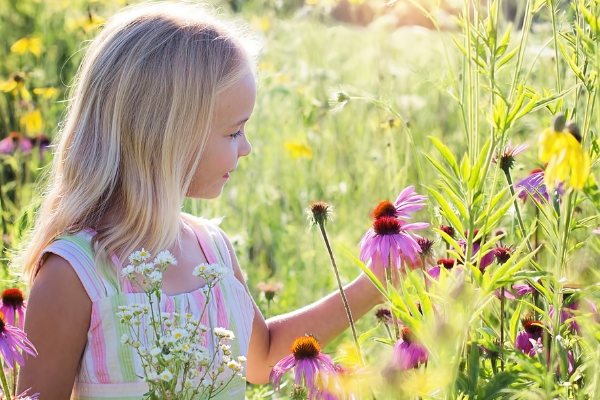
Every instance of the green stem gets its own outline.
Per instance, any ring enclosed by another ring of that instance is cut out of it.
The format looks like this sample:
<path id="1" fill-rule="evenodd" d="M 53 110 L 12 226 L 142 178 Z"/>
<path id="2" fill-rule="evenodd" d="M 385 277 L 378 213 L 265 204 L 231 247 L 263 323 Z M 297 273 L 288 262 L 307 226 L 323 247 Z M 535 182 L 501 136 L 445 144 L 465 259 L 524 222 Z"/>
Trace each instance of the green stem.
<path id="1" fill-rule="evenodd" d="M 558 38 L 556 26 L 556 9 L 555 0 L 550 0 L 550 6 L 552 27 L 554 44 L 555 56 L 555 61 L 557 92 L 559 95 L 561 92 L 561 85 L 560 72 L 559 59 L 560 61 L 559 55 Z"/>
<path id="2" fill-rule="evenodd" d="M 505 307 L 505 289 L 503 286 L 501 289 L 501 295 L 500 302 L 501 300 L 500 321 L 500 353 L 501 371 L 504 371 L 503 347 L 504 343 L 504 329 Z"/>
<path id="3" fill-rule="evenodd" d="M 518 202 L 518 198 L 514 198 L 513 204 L 515 209 L 515 212 L 521 233 L 522 239 L 526 241 L 527 248 L 529 252 L 534 252 L 530 242 L 527 238 L 527 235 L 524 223 L 521 215 L 520 208 Z M 515 197 L 515 191 L 509 169 L 503 169 L 507 182 L 509 186 L 509 190 L 511 194 L 511 196 Z"/>
<path id="4" fill-rule="evenodd" d="M 4 370 L 4 366 L 0 364 L 0 378 L 2 386 L 2 389 L 4 393 L 4 398 L 6 399 L 10 399 L 11 395 L 6 377 Z"/>
<path id="5" fill-rule="evenodd" d="M 394 330 L 395 336 L 395 340 L 398 340 L 400 337 L 400 333 L 397 319 L 392 306 L 391 311 L 391 312 Z M 390 262 L 390 264 L 386 269 L 385 267 L 386 278 L 386 282 L 388 286 L 389 289 L 389 287 L 393 287 L 392 278 L 392 270 L 393 266 Z"/>
<path id="6" fill-rule="evenodd" d="M 357 354 L 360 361 L 361 365 L 365 365 L 362 356 L 354 322 L 348 301 L 345 294 L 340 278 L 339 273 L 331 247 L 325 229 L 324 224 L 322 222 L 318 224 L 327 248 L 336 279 L 341 297 L 344 305 L 348 320 L 350 325 Z"/>

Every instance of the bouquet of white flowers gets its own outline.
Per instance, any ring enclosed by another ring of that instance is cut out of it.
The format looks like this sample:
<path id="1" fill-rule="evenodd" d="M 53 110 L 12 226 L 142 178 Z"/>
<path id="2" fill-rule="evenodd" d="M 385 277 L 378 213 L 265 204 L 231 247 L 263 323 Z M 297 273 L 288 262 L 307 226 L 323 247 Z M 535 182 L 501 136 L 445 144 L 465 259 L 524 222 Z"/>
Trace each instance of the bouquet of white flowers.
<path id="1" fill-rule="evenodd" d="M 176 265 L 177 261 L 169 251 L 160 252 L 151 262 L 151 254 L 143 249 L 132 254 L 129 258 L 130 264 L 123 268 L 122 274 L 142 289 L 148 299 L 147 303 L 137 303 L 120 306 L 118 316 L 121 322 L 127 326 L 129 333 L 122 336 L 121 344 L 133 347 L 139 356 L 144 373 L 144 380 L 149 384 L 149 391 L 145 395 L 145 399 L 172 399 L 181 400 L 197 398 L 208 399 L 213 398 L 226 388 L 233 379 L 243 379 L 241 372 L 246 358 L 242 356 L 232 359 L 229 341 L 234 339 L 234 333 L 222 327 L 216 327 L 211 332 L 201 322 L 208 305 L 212 291 L 217 284 L 230 270 L 217 264 L 201 264 L 194 269 L 193 274 L 204 279 L 207 285 L 202 289 L 207 299 L 200 315 L 161 312 L 159 307 L 162 294 L 161 290 L 163 273 L 169 266 Z M 208 340 L 207 334 L 213 334 L 213 340 Z"/>

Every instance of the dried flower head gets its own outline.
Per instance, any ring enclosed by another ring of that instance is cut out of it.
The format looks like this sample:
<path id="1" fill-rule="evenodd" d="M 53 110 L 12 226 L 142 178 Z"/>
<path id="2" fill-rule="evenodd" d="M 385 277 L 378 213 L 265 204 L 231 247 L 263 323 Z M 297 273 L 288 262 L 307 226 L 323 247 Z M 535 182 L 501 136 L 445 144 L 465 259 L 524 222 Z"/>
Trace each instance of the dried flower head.
<path id="1" fill-rule="evenodd" d="M 429 239 L 420 237 L 416 239 L 418 244 L 421 250 L 419 254 L 423 256 L 431 256 L 433 252 L 433 246 L 435 242 Z"/>
<path id="2" fill-rule="evenodd" d="M 308 213 L 308 217 L 312 224 L 313 225 L 318 225 L 322 226 L 331 218 L 331 214 L 333 211 L 333 207 L 326 203 L 321 201 L 311 203 Z"/>
<path id="3" fill-rule="evenodd" d="M 257 289 L 264 293 L 264 295 L 267 301 L 271 301 L 279 291 L 283 289 L 283 285 L 281 282 L 271 283 L 271 284 L 263 282 L 259 282 L 257 285 Z"/>
<path id="4" fill-rule="evenodd" d="M 375 316 L 378 322 L 387 323 L 391 320 L 392 320 L 392 315 L 390 309 L 383 307 L 379 307 L 375 312 Z"/>

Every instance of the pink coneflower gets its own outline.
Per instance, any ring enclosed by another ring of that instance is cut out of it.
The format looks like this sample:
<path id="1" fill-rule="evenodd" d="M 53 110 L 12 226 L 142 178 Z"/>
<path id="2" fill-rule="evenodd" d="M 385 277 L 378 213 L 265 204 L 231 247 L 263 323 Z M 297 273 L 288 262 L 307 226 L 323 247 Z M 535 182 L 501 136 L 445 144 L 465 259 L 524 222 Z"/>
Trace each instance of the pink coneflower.
<path id="1" fill-rule="evenodd" d="M 25 312 L 27 303 L 21 290 L 17 288 L 13 288 L 4 290 L 1 295 L 0 306 L 0 311 L 4 314 L 6 323 L 10 325 L 17 326 L 22 330 L 24 323 L 24 312 Z M 15 316 L 18 316 L 18 326 L 15 322 Z"/>
<path id="2" fill-rule="evenodd" d="M 390 257 L 393 264 L 400 270 L 403 262 L 408 262 L 412 265 L 417 265 L 420 248 L 417 242 L 417 237 L 410 231 L 415 230 L 424 229 L 428 227 L 429 223 L 416 223 L 408 224 L 394 217 L 386 216 L 382 216 L 375 221 L 372 228 L 364 235 L 359 244 L 361 248 L 360 259 L 364 262 L 371 260 L 373 264 L 381 262 L 383 266 L 387 268 L 390 263 Z"/>
<path id="3" fill-rule="evenodd" d="M 595 322 L 599 321 L 598 311 L 594 302 L 588 299 L 579 299 L 565 305 L 561 308 L 561 319 L 560 323 L 563 324 L 568 321 L 570 321 L 570 329 L 574 332 L 579 334 L 581 331 L 580 326 L 577 321 L 577 317 L 583 311 L 579 311 L 583 308 L 591 313 L 591 317 Z M 549 315 L 551 319 L 554 319 L 555 310 L 553 306 L 550 306 L 549 311 Z"/>
<path id="4" fill-rule="evenodd" d="M 37 356 L 37 351 L 31 342 L 27 339 L 27 335 L 19 328 L 6 324 L 3 314 L 0 313 L 0 354 L 10 368 L 14 368 L 15 363 L 21 365 L 25 364 L 21 351 L 33 356 Z"/>
<path id="5" fill-rule="evenodd" d="M 517 295 L 521 296 L 534 293 L 536 290 L 532 285 L 528 284 L 514 284 L 516 285 L 512 285 L 513 290 L 515 290 Z"/>
<path id="6" fill-rule="evenodd" d="M 514 165 L 515 157 L 516 156 L 521 153 L 528 149 L 529 146 L 525 144 L 518 145 L 513 147 L 510 142 L 505 146 L 505 147 L 501 155 L 499 156 L 500 160 L 500 166 L 502 170 L 507 171 L 511 169 Z M 497 163 L 498 161 L 496 156 L 494 156 L 492 162 Z"/>
<path id="7" fill-rule="evenodd" d="M 273 368 L 270 374 L 270 379 L 273 383 L 274 389 L 278 390 L 283 374 L 295 368 L 295 385 L 301 385 L 304 378 L 304 384 L 312 395 L 316 389 L 316 380 L 318 376 L 326 379 L 327 373 L 335 373 L 335 367 L 332 360 L 328 355 L 321 353 L 321 348 L 317 340 L 311 336 L 304 336 L 296 338 L 293 343 L 291 349 L 292 354 L 281 359 Z"/>
<path id="8" fill-rule="evenodd" d="M 515 347 L 525 354 L 527 354 L 531 357 L 535 356 L 536 352 L 543 347 L 544 338 L 548 335 L 542 322 L 529 318 L 525 318 L 522 322 L 524 329 L 517 336 L 515 342 Z"/>
<path id="9" fill-rule="evenodd" d="M 16 396 L 12 396 L 11 399 L 14 400 L 38 400 L 39 398 L 39 393 L 31 394 L 27 394 L 31 391 L 31 387 L 20 394 Z M 4 396 L 0 392 L 0 400 L 4 400 Z"/>
<path id="10" fill-rule="evenodd" d="M 437 265 L 431 268 L 427 271 L 430 276 L 434 279 L 438 280 L 441 270 L 441 268 L 444 268 L 449 271 L 450 270 L 455 266 L 456 262 L 455 260 L 442 258 L 437 260 Z"/>
<path id="11" fill-rule="evenodd" d="M 494 259 L 494 250 L 488 250 L 482 257 L 479 266 L 479 268 L 483 273 L 487 267 L 493 263 Z M 477 255 L 480 250 L 481 246 L 481 242 L 485 240 L 485 235 L 484 237 L 474 241 L 472 249 L 473 260 L 477 260 Z M 459 240 L 458 243 L 461 247 L 462 251 L 466 254 L 466 240 Z M 477 236 L 480 230 L 474 230 L 473 237 Z M 468 236 L 468 232 L 464 232 L 464 236 L 466 237 Z"/>
<path id="12" fill-rule="evenodd" d="M 550 198 L 545 184 L 544 183 L 544 170 L 540 168 L 537 168 L 530 172 L 530 175 L 518 181 L 514 186 L 519 192 L 518 197 L 525 202 L 530 195 L 539 203 L 549 202 Z M 564 195 L 564 191 L 562 183 L 555 188 L 559 195 Z"/>
<path id="13" fill-rule="evenodd" d="M 8 136 L 0 141 L 0 154 L 13 154 L 18 149 L 23 152 L 27 152 L 31 151 L 32 147 L 31 141 L 22 135 L 18 132 L 10 132 Z"/>
<path id="14" fill-rule="evenodd" d="M 396 211 L 396 217 L 399 218 L 408 219 L 412 218 L 412 213 L 416 211 L 420 210 L 425 206 L 425 202 L 427 197 L 422 195 L 418 195 L 415 191 L 414 186 L 411 185 L 404 189 L 399 195 L 395 201 L 394 204 Z"/>
<path id="15" fill-rule="evenodd" d="M 421 364 L 426 363 L 428 359 L 428 354 L 427 349 L 417 342 L 415 337 L 410 330 L 411 329 L 405 327 L 402 330 L 400 338 L 394 346 L 393 359 L 396 366 L 397 367 L 405 371 L 410 369 L 417 368 Z"/>

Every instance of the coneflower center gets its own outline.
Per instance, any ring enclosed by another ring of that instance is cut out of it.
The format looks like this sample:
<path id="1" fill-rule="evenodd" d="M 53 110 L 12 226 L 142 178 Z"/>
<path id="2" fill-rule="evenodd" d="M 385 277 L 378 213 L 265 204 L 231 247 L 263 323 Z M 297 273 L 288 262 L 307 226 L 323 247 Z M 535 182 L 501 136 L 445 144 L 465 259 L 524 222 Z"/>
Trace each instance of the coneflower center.
<path id="1" fill-rule="evenodd" d="M 455 260 L 451 259 L 446 259 L 442 258 L 444 259 L 440 259 L 437 261 L 437 265 L 444 267 L 444 268 L 449 270 L 453 268 L 455 264 Z"/>
<path id="2" fill-rule="evenodd" d="M 321 348 L 318 342 L 314 337 L 310 336 L 304 336 L 296 339 L 293 343 L 291 349 L 292 353 L 296 359 L 308 359 L 317 358 L 321 349 Z"/>
<path id="3" fill-rule="evenodd" d="M 1 311 L 0 314 L 0 333 L 4 332 L 5 330 L 5 317 L 3 313 Z"/>
<path id="4" fill-rule="evenodd" d="M 523 325 L 526 332 L 530 334 L 540 336 L 543 332 L 543 324 L 541 321 L 533 320 L 525 320 L 527 321 L 523 321 Z"/>
<path id="5" fill-rule="evenodd" d="M 531 175 L 538 173 L 543 172 L 545 171 L 541 168 L 537 168 L 533 169 L 530 173 L 530 175 Z"/>
<path id="6" fill-rule="evenodd" d="M 378 219 L 384 216 L 391 217 L 395 217 L 396 215 L 396 210 L 394 204 L 389 201 L 381 201 L 375 209 L 373 213 L 374 219 Z"/>
<path id="7" fill-rule="evenodd" d="M 412 343 L 415 342 L 415 338 L 413 334 L 409 328 L 405 327 L 404 327 L 401 332 L 401 336 L 404 341 L 408 343 Z"/>
<path id="8" fill-rule="evenodd" d="M 396 218 L 387 216 L 383 216 L 379 218 L 374 222 L 373 228 L 376 234 L 381 235 L 386 235 L 399 234 L 401 230 L 401 221 Z"/>
<path id="9" fill-rule="evenodd" d="M 11 289 L 7 289 L 2 292 L 1 297 L 2 303 L 6 306 L 16 308 L 21 308 L 24 304 L 24 297 L 23 293 L 20 289 L 15 288 Z"/>

